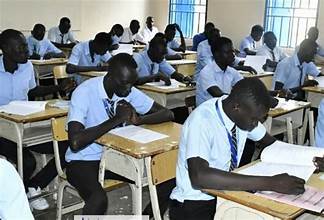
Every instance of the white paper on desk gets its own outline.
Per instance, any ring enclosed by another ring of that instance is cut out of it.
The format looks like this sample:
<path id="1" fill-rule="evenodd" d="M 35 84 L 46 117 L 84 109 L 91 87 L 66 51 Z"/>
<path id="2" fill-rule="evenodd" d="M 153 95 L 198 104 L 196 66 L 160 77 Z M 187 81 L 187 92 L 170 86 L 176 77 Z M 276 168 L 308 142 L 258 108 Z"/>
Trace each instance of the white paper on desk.
<path id="1" fill-rule="evenodd" d="M 289 100 L 287 101 L 283 98 L 275 98 L 278 99 L 278 104 L 275 108 L 275 109 L 278 108 L 286 110 L 290 110 L 299 106 L 299 102 L 294 100 Z"/>
<path id="2" fill-rule="evenodd" d="M 69 109 L 69 107 L 70 101 L 64 100 L 56 100 L 55 102 L 51 103 L 49 103 L 49 106 L 52 107 L 63 109 Z"/>
<path id="3" fill-rule="evenodd" d="M 147 85 L 155 87 L 161 89 L 165 89 L 165 90 L 178 88 L 182 86 L 183 87 L 185 87 L 185 84 L 182 83 L 177 81 L 174 79 L 170 79 L 171 83 L 171 85 L 170 86 L 166 86 L 164 81 L 154 82 L 147 83 L 144 85 Z"/>
<path id="4" fill-rule="evenodd" d="M 315 77 L 314 79 L 319 83 L 318 87 L 324 87 L 324 76 L 319 76 L 321 77 Z"/>
<path id="5" fill-rule="evenodd" d="M 144 144 L 169 137 L 167 135 L 163 134 L 147 129 L 137 126 L 131 125 L 123 127 L 114 129 L 110 131 L 109 132 L 109 133 L 128 139 Z"/>
<path id="6" fill-rule="evenodd" d="M 22 115 L 23 116 L 40 112 L 45 110 L 45 107 L 47 103 L 47 101 L 13 101 L 6 105 L 0 106 L 0 112 L 4 112 L 10 114 Z"/>
<path id="7" fill-rule="evenodd" d="M 245 59 L 244 66 L 250 66 L 254 68 L 257 72 L 259 74 L 263 73 L 264 71 L 262 67 L 266 62 L 267 56 L 255 56 L 248 55 Z"/>
<path id="8" fill-rule="evenodd" d="M 132 55 L 133 53 L 133 45 L 131 44 L 119 44 L 119 45 L 118 49 L 112 51 L 111 53 L 113 56 L 118 54 L 121 53 L 126 53 Z"/>

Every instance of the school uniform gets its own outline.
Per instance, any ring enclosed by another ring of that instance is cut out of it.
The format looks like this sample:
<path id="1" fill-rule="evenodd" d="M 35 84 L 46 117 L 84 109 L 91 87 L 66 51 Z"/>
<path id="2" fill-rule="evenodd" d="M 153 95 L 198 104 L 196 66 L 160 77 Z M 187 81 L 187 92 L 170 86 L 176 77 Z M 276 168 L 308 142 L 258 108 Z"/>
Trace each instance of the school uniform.
<path id="1" fill-rule="evenodd" d="M 167 55 L 175 55 L 178 53 L 173 49 L 178 49 L 180 46 L 179 42 L 175 39 L 174 39 L 171 41 L 167 42 L 168 51 Z"/>
<path id="2" fill-rule="evenodd" d="M 159 32 L 157 28 L 154 25 L 152 28 L 152 32 L 147 26 L 142 30 L 141 35 L 142 36 L 144 41 L 143 43 L 147 43 L 148 44 L 155 35 Z"/>
<path id="3" fill-rule="evenodd" d="M 279 62 L 288 56 L 284 53 L 284 51 L 279 47 L 275 47 L 272 51 L 265 43 L 263 46 L 259 48 L 256 54 L 256 55 L 261 56 L 266 56 L 267 58 L 268 59 L 274 62 Z M 267 68 L 266 72 L 267 71 L 273 72 L 275 69 L 276 68 L 272 68 L 268 67 Z"/>
<path id="4" fill-rule="evenodd" d="M 0 158 L 0 186 L 1 184 L 0 193 L 0 219 L 20 219 L 33 220 L 34 218 L 31 212 L 27 198 L 25 192 L 23 183 L 21 179 L 14 166 L 6 160 Z"/>
<path id="5" fill-rule="evenodd" d="M 112 45 L 118 45 L 121 39 L 121 37 L 116 36 L 118 35 L 114 35 L 111 37 L 112 41 Z"/>
<path id="6" fill-rule="evenodd" d="M 285 89 L 289 89 L 301 86 L 304 82 L 306 78 L 307 75 L 316 76 L 318 76 L 320 73 L 316 66 L 313 62 L 308 63 L 304 62 L 301 64 L 297 56 L 297 54 L 294 54 L 293 56 L 285 58 L 280 62 L 278 64 L 276 70 L 274 74 L 272 88 L 274 90 L 276 82 L 280 82 L 284 84 L 283 88 Z"/>
<path id="7" fill-rule="evenodd" d="M 69 30 L 67 33 L 63 34 L 61 32 L 58 26 L 56 27 L 52 27 L 48 32 L 48 39 L 52 42 L 63 44 L 67 44 L 71 42 L 71 43 L 75 43 L 77 42 L 73 35 L 72 31 Z"/>
<path id="8" fill-rule="evenodd" d="M 34 53 L 38 54 L 42 57 L 44 57 L 45 54 L 53 52 L 54 53 L 62 53 L 62 51 L 56 47 L 47 39 L 45 37 L 44 39 L 40 41 L 36 40 L 33 36 L 29 36 L 27 39 L 28 47 L 30 56 Z"/>
<path id="9" fill-rule="evenodd" d="M 324 149 L 324 98 L 320 103 L 318 111 L 318 116 L 316 125 L 315 136 L 315 146 L 318 147 L 323 147 Z"/>
<path id="10" fill-rule="evenodd" d="M 238 71 L 233 68 L 229 66 L 227 67 L 225 71 L 224 71 L 219 67 L 215 61 L 212 61 L 212 62 L 208 64 L 204 67 L 200 73 L 197 81 L 196 92 L 196 104 L 197 106 L 206 101 L 214 97 L 209 94 L 210 93 L 206 90 L 211 87 L 216 86 L 221 89 L 224 93 L 228 94 L 230 93 L 232 88 L 236 83 L 242 79 L 243 79 L 243 77 Z"/>
<path id="11" fill-rule="evenodd" d="M 256 51 L 256 41 L 254 41 L 254 39 L 250 36 L 248 36 L 242 40 L 240 44 L 240 56 L 242 57 L 246 57 L 247 53 L 243 50 L 247 48 L 248 49 L 252 51 Z"/>
<path id="12" fill-rule="evenodd" d="M 124 32 L 122 36 L 121 35 L 120 43 L 127 43 L 131 42 L 136 41 L 144 42 L 143 38 L 139 33 L 133 34 L 130 28 L 128 27 L 124 29 Z"/>
<path id="13" fill-rule="evenodd" d="M 198 33 L 200 34 L 196 34 L 193 38 L 193 45 L 191 50 L 193 51 L 197 51 L 198 47 L 198 46 L 200 43 L 201 42 L 205 40 L 207 40 L 207 36 L 203 33 Z"/>
<path id="14" fill-rule="evenodd" d="M 106 62 L 112 57 L 110 53 L 108 51 L 106 54 L 102 55 L 94 54 L 93 58 L 91 57 L 89 45 L 89 41 L 84 41 L 86 42 L 79 43 L 75 46 L 73 48 L 70 56 L 68 62 L 70 64 L 81 66 L 96 66 L 100 65 L 100 63 Z M 86 79 L 84 78 L 79 75 L 75 74 L 75 79 L 78 85 Z"/>
<path id="15" fill-rule="evenodd" d="M 125 100 L 128 102 L 135 108 L 136 112 L 142 115 L 148 113 L 153 105 L 154 101 L 142 92 L 134 87 L 131 90 L 130 94 L 126 97 L 119 97 L 115 94 L 109 99 L 104 87 L 104 77 L 96 77 L 86 81 L 76 88 L 72 95 L 70 107 L 68 115 L 68 123 L 73 121 L 81 123 L 85 128 L 94 127 L 108 120 L 115 115 L 117 102 L 121 100 Z M 69 182 L 79 191 L 80 195 L 86 203 L 83 214 L 104 214 L 107 207 L 107 199 L 106 195 L 98 181 L 99 164 L 103 151 L 103 146 L 95 143 L 91 143 L 83 149 L 76 152 L 74 152 L 69 148 L 66 153 L 67 169 L 67 177 Z"/>
<path id="16" fill-rule="evenodd" d="M 177 71 L 164 59 L 161 63 L 156 63 L 154 62 L 149 58 L 147 50 L 145 50 L 139 53 L 135 53 L 134 52 L 133 57 L 137 64 L 137 69 L 138 77 L 143 77 L 156 74 L 159 72 L 161 72 L 171 77 L 172 74 Z"/>
<path id="17" fill-rule="evenodd" d="M 248 138 L 254 141 L 259 141 L 266 135 L 266 128 L 259 122 L 257 127 L 250 132 L 242 130 L 234 124 L 224 111 L 222 101 L 228 96 L 221 96 L 223 97 L 210 99 L 199 106 L 191 113 L 182 128 L 179 146 L 178 159 L 176 169 L 176 186 L 173 190 L 170 196 L 172 200 L 170 211 L 170 219 L 212 219 L 216 209 L 216 198 L 201 191 L 193 188 L 189 176 L 187 160 L 191 158 L 199 157 L 207 161 L 210 167 L 228 172 L 239 164 L 243 151 L 246 140 Z M 234 143 L 228 138 L 236 135 L 236 154 L 231 155 L 231 143 Z M 213 205 L 207 207 L 208 202 Z M 236 129 L 233 131 L 234 126 Z"/>

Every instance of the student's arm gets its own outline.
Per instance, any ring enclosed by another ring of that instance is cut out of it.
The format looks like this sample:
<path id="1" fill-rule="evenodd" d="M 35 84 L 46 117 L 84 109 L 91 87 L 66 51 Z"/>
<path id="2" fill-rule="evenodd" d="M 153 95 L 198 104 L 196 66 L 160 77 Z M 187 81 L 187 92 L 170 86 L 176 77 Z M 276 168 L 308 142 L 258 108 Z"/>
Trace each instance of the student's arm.
<path id="1" fill-rule="evenodd" d="M 65 58 L 65 54 L 62 52 L 58 53 L 54 52 L 49 52 L 45 54 L 43 58 L 45 59 L 58 58 Z"/>
<path id="2" fill-rule="evenodd" d="M 142 85 L 146 83 L 155 81 L 159 81 L 161 80 L 165 82 L 165 85 L 171 85 L 170 77 L 165 74 L 161 72 L 159 72 L 159 73 L 147 76 L 139 77 L 138 78 L 136 82 L 136 85 Z"/>
<path id="3" fill-rule="evenodd" d="M 214 86 L 209 87 L 207 90 L 210 95 L 214 97 L 219 97 L 225 94 L 218 86 L 214 85 Z"/>
<path id="4" fill-rule="evenodd" d="M 117 50 L 119 48 L 119 44 L 113 44 L 115 45 L 111 45 L 109 49 L 109 51 Z"/>
<path id="5" fill-rule="evenodd" d="M 67 44 L 63 44 L 55 42 L 52 41 L 51 43 L 58 48 L 72 48 L 77 44 L 73 42 Z"/>
<path id="6" fill-rule="evenodd" d="M 79 72 L 97 71 L 108 71 L 108 66 L 81 66 L 68 63 L 66 66 L 66 72 L 69 74 L 71 74 Z"/>
<path id="7" fill-rule="evenodd" d="M 33 100 L 37 97 L 43 97 L 47 95 L 56 93 L 57 92 L 64 92 L 66 93 L 72 91 L 73 88 L 75 87 L 73 82 L 68 80 L 66 81 L 62 81 L 58 86 L 54 85 L 48 86 L 37 86 L 30 90 L 29 89 L 28 96 L 29 100 Z"/>
<path id="8" fill-rule="evenodd" d="M 165 59 L 168 60 L 181 60 L 182 58 L 181 54 L 175 53 L 176 54 L 169 55 L 169 54 L 165 56 Z"/>
<path id="9" fill-rule="evenodd" d="M 237 65 L 233 67 L 235 68 L 235 69 L 239 71 L 246 71 L 251 73 L 252 74 L 256 75 L 257 73 L 257 72 L 253 67 L 249 66 L 239 65 Z"/>
<path id="10" fill-rule="evenodd" d="M 256 55 L 256 51 L 249 50 L 248 48 L 245 48 L 244 51 L 247 55 Z"/>
<path id="11" fill-rule="evenodd" d="M 191 80 L 191 77 L 187 76 L 185 76 L 182 74 L 175 71 L 172 75 L 171 73 L 171 78 L 172 78 L 178 81 L 179 82 L 185 83 L 190 82 L 191 82 L 192 78 Z"/>
<path id="12" fill-rule="evenodd" d="M 183 34 L 179 25 L 178 24 L 174 24 L 176 25 L 176 30 L 179 32 L 180 36 L 181 43 L 179 47 L 177 48 L 171 48 L 176 51 L 185 52 L 186 48 L 186 45 L 185 40 L 183 36 Z"/>

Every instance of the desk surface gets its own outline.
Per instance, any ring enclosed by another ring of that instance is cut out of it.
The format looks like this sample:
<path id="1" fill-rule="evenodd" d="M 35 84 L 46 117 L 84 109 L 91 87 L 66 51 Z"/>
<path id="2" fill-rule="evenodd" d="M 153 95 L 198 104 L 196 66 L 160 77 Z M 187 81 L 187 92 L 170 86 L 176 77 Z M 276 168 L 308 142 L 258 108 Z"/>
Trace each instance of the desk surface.
<path id="1" fill-rule="evenodd" d="M 274 72 L 266 72 L 255 75 L 256 74 L 251 74 L 250 72 L 244 71 L 239 71 L 242 75 L 244 77 L 256 77 L 260 78 L 265 77 L 269 77 L 274 75 Z"/>
<path id="2" fill-rule="evenodd" d="M 181 65 L 192 64 L 196 64 L 197 62 L 196 60 L 182 59 L 180 60 L 167 60 L 167 62 L 171 65 Z"/>
<path id="3" fill-rule="evenodd" d="M 68 61 L 68 59 L 64 58 L 51 58 L 53 59 L 43 60 L 36 60 L 30 59 L 30 61 L 31 61 L 33 65 L 49 65 L 62 64 L 66 64 Z"/>
<path id="4" fill-rule="evenodd" d="M 303 102 L 291 100 L 292 101 L 296 103 L 296 105 L 288 109 L 278 108 L 270 109 L 269 113 L 268 111 L 268 116 L 274 117 L 278 117 L 291 112 L 299 110 L 304 108 L 308 108 L 312 105 L 311 104 L 310 102 Z"/>
<path id="5" fill-rule="evenodd" d="M 94 77 L 103 76 L 107 74 L 107 71 L 89 71 L 87 72 L 80 72 L 77 74 L 83 76 L 88 77 Z"/>
<path id="6" fill-rule="evenodd" d="M 171 94 L 184 92 L 191 91 L 195 90 L 195 87 L 187 86 L 189 87 L 183 87 L 167 89 L 163 89 L 148 85 L 140 85 L 136 86 L 138 89 L 143 90 L 164 94 Z"/>
<path id="7" fill-rule="evenodd" d="M 227 191 L 205 190 L 212 195 L 221 197 L 228 200 L 235 202 L 254 209 L 268 214 L 275 217 L 283 219 L 294 219 L 305 211 L 304 209 L 283 203 L 272 200 L 255 195 L 254 194 L 242 191 Z M 307 185 L 313 186 L 324 190 L 324 181 L 319 178 L 323 173 L 319 174 L 313 174 L 307 183 Z M 257 162 L 257 161 L 247 165 L 249 166 Z"/>
<path id="8" fill-rule="evenodd" d="M 139 159 L 175 149 L 178 147 L 179 139 L 180 139 L 181 125 L 173 122 L 167 122 L 159 124 L 151 125 L 143 125 L 142 127 L 164 134 L 169 136 L 169 137 L 155 141 L 145 144 L 143 144 L 127 139 L 111 134 L 106 134 L 99 138 L 96 142 L 100 144 L 111 148 L 124 153 L 128 155 Z"/>
<path id="9" fill-rule="evenodd" d="M 176 52 L 182 55 L 188 55 L 197 54 L 197 52 L 195 51 L 186 50 L 185 52 Z"/>
<path id="10" fill-rule="evenodd" d="M 144 49 L 146 46 L 147 45 L 133 45 L 133 49 Z"/>
<path id="11" fill-rule="evenodd" d="M 316 87 L 304 87 L 303 90 L 307 92 L 312 92 L 317 93 L 324 94 L 324 87 L 320 87 L 314 86 Z"/>

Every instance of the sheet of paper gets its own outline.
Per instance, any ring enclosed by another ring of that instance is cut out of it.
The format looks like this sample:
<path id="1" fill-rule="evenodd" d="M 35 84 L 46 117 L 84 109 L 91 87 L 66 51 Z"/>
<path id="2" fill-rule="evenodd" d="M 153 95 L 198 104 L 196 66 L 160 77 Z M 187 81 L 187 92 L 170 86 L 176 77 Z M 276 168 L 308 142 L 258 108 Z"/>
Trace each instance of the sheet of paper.
<path id="1" fill-rule="evenodd" d="M 278 105 L 274 108 L 279 108 L 283 109 L 288 110 L 295 108 L 299 106 L 299 102 L 294 100 L 289 100 L 287 101 L 283 98 L 275 98 L 278 99 Z"/>
<path id="2" fill-rule="evenodd" d="M 324 87 L 324 76 L 319 76 L 321 77 L 316 77 L 315 80 L 319 83 L 318 87 Z"/>
<path id="3" fill-rule="evenodd" d="M 117 50 L 113 50 L 112 53 L 113 56 L 118 54 L 121 53 L 126 53 L 132 55 L 133 53 L 133 45 L 131 44 L 119 44 L 119 48 Z"/>
<path id="4" fill-rule="evenodd" d="M 49 103 L 49 106 L 62 109 L 68 109 L 69 107 L 70 101 L 64 100 L 58 100 L 52 103 Z"/>
<path id="5" fill-rule="evenodd" d="M 182 86 L 183 87 L 185 87 L 185 84 L 182 83 L 177 81 L 174 79 L 169 79 L 171 80 L 171 84 L 170 86 L 166 86 L 164 81 L 154 82 L 146 83 L 145 85 L 153 86 L 157 88 L 168 90 L 169 89 L 173 89 L 178 88 Z"/>
<path id="6" fill-rule="evenodd" d="M 303 194 L 299 195 L 287 195 L 274 192 L 269 193 L 269 192 L 263 193 L 265 192 L 258 192 L 255 194 L 269 199 L 270 199 L 288 204 L 299 207 L 305 209 L 320 213 L 324 211 L 324 191 L 320 191 L 320 190 L 313 187 L 307 186 L 305 186 L 305 191 Z"/>
<path id="7" fill-rule="evenodd" d="M 271 176 L 284 173 L 288 173 L 290 175 L 296 176 L 305 180 L 306 181 L 308 180 L 315 170 L 315 166 L 300 166 L 296 165 L 280 164 L 271 163 L 263 162 L 259 162 L 252 166 L 251 166 L 239 171 L 238 173 L 246 175 L 263 176 Z"/>
<path id="8" fill-rule="evenodd" d="M 13 101 L 8 104 L 3 106 L 0 106 L 0 112 L 4 112 L 9 114 L 13 114 L 25 116 L 31 114 L 38 113 L 36 112 L 44 111 L 47 103 L 47 101 Z"/>
<path id="9" fill-rule="evenodd" d="M 267 57 L 265 56 L 253 56 L 247 55 L 245 59 L 244 66 L 250 66 L 254 68 L 257 72 L 259 74 L 263 73 L 264 71 L 262 67 L 266 62 Z"/>
<path id="10" fill-rule="evenodd" d="M 147 129 L 137 126 L 131 125 L 123 127 L 114 129 L 109 132 L 109 133 L 128 139 L 144 144 L 158 140 L 169 137 L 167 135 L 163 134 Z"/>

